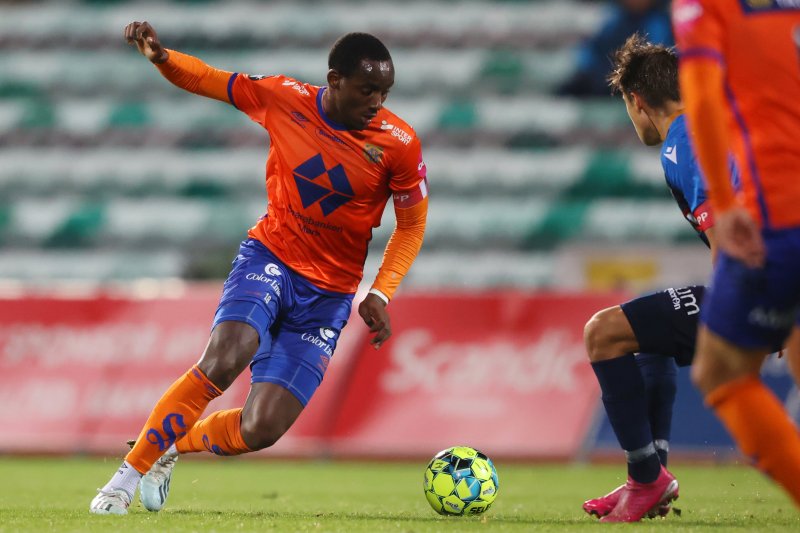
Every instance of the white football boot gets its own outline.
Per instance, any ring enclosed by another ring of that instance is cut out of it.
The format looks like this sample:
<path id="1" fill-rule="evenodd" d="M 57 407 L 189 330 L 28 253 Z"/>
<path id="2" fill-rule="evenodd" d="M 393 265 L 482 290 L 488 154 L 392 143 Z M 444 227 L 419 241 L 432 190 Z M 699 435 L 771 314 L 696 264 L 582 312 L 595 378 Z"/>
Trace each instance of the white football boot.
<path id="1" fill-rule="evenodd" d="M 156 461 L 148 472 L 142 478 L 139 485 L 140 497 L 141 502 L 148 511 L 157 512 L 161 510 L 165 503 L 169 492 L 172 472 L 179 456 L 174 454 L 166 453 Z"/>
<path id="2" fill-rule="evenodd" d="M 98 488 L 98 493 L 93 499 L 90 504 L 90 512 L 94 514 L 107 515 L 111 514 L 116 515 L 124 515 L 128 513 L 128 508 L 131 502 L 131 498 L 126 491 L 119 489 L 115 489 L 108 492 Z"/>

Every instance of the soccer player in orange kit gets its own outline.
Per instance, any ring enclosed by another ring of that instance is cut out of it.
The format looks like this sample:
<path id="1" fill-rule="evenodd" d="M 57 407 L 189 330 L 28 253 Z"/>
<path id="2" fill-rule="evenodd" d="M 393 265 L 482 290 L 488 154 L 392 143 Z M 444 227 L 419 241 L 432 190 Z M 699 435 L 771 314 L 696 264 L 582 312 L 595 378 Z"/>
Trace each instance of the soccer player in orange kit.
<path id="1" fill-rule="evenodd" d="M 170 82 L 185 90 L 233 105 L 270 132 L 270 144 L 266 170 L 267 212 L 250 230 L 237 255 L 222 294 L 207 347 L 196 365 L 174 382 L 157 403 L 124 463 L 90 503 L 92 514 L 126 514 L 138 484 L 143 505 L 151 511 L 160 511 L 167 497 L 172 470 L 179 453 L 207 451 L 220 455 L 237 455 L 271 446 L 289 429 L 319 386 L 351 309 L 351 301 L 363 275 L 363 267 L 373 227 L 377 227 L 389 198 L 393 199 L 397 222 L 377 277 L 357 311 L 375 336 L 370 341 L 377 350 L 392 334 L 386 306 L 421 248 L 427 215 L 427 181 L 420 143 L 411 127 L 382 105 L 394 81 L 394 66 L 387 48 L 373 35 L 352 32 L 340 38 L 330 50 L 327 87 L 317 87 L 283 76 L 251 76 L 218 70 L 193 57 L 163 47 L 151 24 L 134 21 L 123 30 L 127 42 L 136 46 Z M 250 393 L 243 408 L 215 412 L 198 421 L 209 402 L 221 394 L 249 364 L 252 376 Z"/>
<path id="2" fill-rule="evenodd" d="M 673 22 L 681 58 L 680 71 L 681 90 L 697 155 L 708 183 L 720 253 L 703 306 L 692 378 L 706 400 L 745 454 L 753 459 L 755 465 L 784 487 L 796 504 L 800 506 L 800 434 L 776 398 L 758 378 L 762 352 L 779 349 L 789 334 L 796 338 L 800 317 L 800 153 L 797 142 L 800 125 L 800 2 L 795 0 L 676 0 L 673 5 Z M 732 152 L 741 172 L 741 189 L 735 192 L 728 179 L 728 159 Z"/>

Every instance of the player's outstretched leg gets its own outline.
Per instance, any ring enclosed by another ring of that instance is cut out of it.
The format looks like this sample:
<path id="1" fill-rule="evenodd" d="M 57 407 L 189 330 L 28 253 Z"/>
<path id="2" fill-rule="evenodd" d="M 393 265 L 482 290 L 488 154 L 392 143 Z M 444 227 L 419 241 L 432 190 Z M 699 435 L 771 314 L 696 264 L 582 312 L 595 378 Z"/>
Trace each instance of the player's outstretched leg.
<path id="1" fill-rule="evenodd" d="M 148 473 L 156 462 L 178 441 L 190 431 L 211 400 L 223 393 L 249 363 L 259 344 L 259 334 L 248 324 L 231 321 L 216 325 L 201 360 L 184 375 L 174 382 L 157 403 L 122 465 L 92 501 L 89 511 L 96 514 L 125 514 L 143 475 Z M 118 495 L 120 490 L 125 491 L 127 498 L 111 501 L 111 495 Z"/>
<path id="2" fill-rule="evenodd" d="M 184 431 L 193 424 L 208 403 L 221 393 L 208 379 L 198 367 L 194 366 L 185 375 L 178 379 L 162 397 L 150 415 L 134 447 L 127 455 L 121 466 L 104 487 L 100 489 L 90 504 L 90 512 L 96 514 L 127 514 L 127 509 L 134 496 L 143 474 L 148 472 L 153 465 Z"/>

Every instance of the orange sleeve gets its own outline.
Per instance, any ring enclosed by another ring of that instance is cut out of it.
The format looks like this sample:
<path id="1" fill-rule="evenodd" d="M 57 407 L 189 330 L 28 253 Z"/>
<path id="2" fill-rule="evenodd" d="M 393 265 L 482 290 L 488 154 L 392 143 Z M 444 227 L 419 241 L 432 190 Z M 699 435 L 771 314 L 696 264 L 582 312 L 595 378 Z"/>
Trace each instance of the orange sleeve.
<path id="1" fill-rule="evenodd" d="M 213 68 L 197 58 L 174 50 L 168 50 L 169 55 L 167 61 L 156 66 L 163 76 L 169 81 L 175 85 L 190 92 L 225 102 L 230 103 L 228 86 L 233 73 Z"/>
<path id="2" fill-rule="evenodd" d="M 395 210 L 397 223 L 385 251 L 383 261 L 372 287 L 391 299 L 403 278 L 408 272 L 422 245 L 426 222 L 428 206 L 427 196 L 412 207 L 402 208 L 395 205 Z"/>
<path id="3" fill-rule="evenodd" d="M 706 180 L 713 212 L 720 213 L 732 207 L 735 202 L 735 194 L 731 183 L 729 162 L 730 138 L 727 127 L 724 85 L 724 67 L 716 60 L 696 57 L 688 61 L 682 61 L 680 68 L 680 84 L 682 99 L 686 107 L 689 128 L 697 157 Z"/>

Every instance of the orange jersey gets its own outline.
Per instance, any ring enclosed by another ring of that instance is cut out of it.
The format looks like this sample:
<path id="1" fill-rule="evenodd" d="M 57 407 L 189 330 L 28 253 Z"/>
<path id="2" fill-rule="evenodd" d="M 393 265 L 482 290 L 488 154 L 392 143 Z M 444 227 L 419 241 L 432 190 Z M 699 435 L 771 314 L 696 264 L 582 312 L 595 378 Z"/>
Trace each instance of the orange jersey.
<path id="1" fill-rule="evenodd" d="M 426 169 L 422 159 L 420 143 L 413 129 L 388 109 L 383 107 L 365 130 L 348 130 L 327 118 L 322 107 L 322 98 L 326 88 L 309 85 L 284 76 L 250 76 L 233 73 L 228 82 L 228 98 L 232 104 L 266 129 L 270 135 L 270 146 L 266 166 L 267 212 L 249 231 L 249 235 L 263 243 L 289 267 L 322 289 L 350 293 L 355 292 L 363 274 L 363 267 L 373 228 L 379 226 L 382 214 L 389 198 L 394 195 L 395 207 L 412 207 L 427 197 Z"/>
<path id="2" fill-rule="evenodd" d="M 731 139 L 730 146 L 741 171 L 742 200 L 753 216 L 766 227 L 776 229 L 800 226 L 800 152 L 797 145 L 800 120 L 800 0 L 676 0 L 673 4 L 673 21 L 681 62 L 714 61 L 723 70 L 725 102 L 718 102 L 723 106 Z M 704 87 L 693 85 L 685 86 L 682 81 L 683 100 L 690 103 Z M 696 138 L 698 156 L 704 149 L 704 144 L 714 144 L 707 139 Z M 722 170 L 704 168 L 710 182 L 713 174 L 722 175 Z M 720 166 L 725 158 L 713 157 L 708 161 L 714 160 Z"/>

